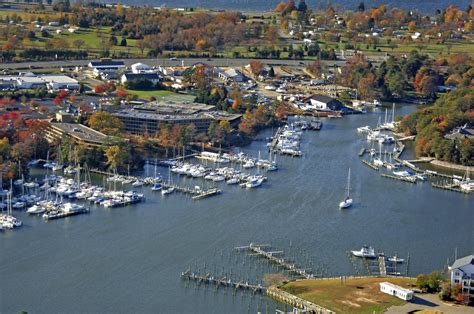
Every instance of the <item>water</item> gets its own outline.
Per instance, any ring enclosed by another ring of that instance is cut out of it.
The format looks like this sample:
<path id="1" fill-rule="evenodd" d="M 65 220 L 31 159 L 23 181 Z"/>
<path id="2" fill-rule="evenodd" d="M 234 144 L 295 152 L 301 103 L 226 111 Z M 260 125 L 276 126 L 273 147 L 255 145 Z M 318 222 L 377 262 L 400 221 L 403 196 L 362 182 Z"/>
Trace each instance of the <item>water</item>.
<path id="1" fill-rule="evenodd" d="M 427 182 L 414 185 L 384 178 L 360 162 L 357 153 L 365 142 L 355 131 L 356 127 L 375 123 L 384 112 L 378 112 L 325 121 L 321 132 L 305 132 L 301 146 L 305 156 L 301 158 L 278 157 L 280 170 L 268 174 L 270 180 L 260 188 L 252 190 L 223 186 L 223 195 L 195 202 L 179 194 L 163 197 L 144 188 L 147 202 L 133 206 L 113 209 L 93 208 L 90 214 L 45 223 L 41 218 L 16 213 L 25 223 L 21 229 L 3 232 L 0 236 L 0 313 L 14 313 L 23 310 L 39 313 L 63 312 L 120 313 L 140 312 L 255 313 L 258 309 L 273 308 L 277 305 L 267 298 L 204 287 L 185 286 L 178 275 L 187 268 L 204 270 L 204 263 L 208 272 L 227 273 L 252 281 L 259 274 L 270 271 L 255 258 L 232 252 L 232 248 L 254 242 L 267 244 L 288 251 L 291 243 L 329 274 L 355 274 L 345 252 L 368 244 L 388 253 L 411 257 L 410 275 L 442 268 L 448 258 L 453 259 L 455 246 L 459 256 L 470 254 L 474 247 L 473 215 L 473 196 L 434 189 Z M 341 212 L 337 207 L 344 194 L 348 167 L 351 167 L 353 208 Z M 244 150 L 256 156 L 259 150 L 265 151 L 265 142 L 255 142 Z M 408 105 L 396 109 L 398 115 L 411 111 L 415 107 Z M 270 129 L 259 136 L 271 136 Z"/>
<path id="2" fill-rule="evenodd" d="M 134 5 L 148 5 L 156 7 L 162 6 L 169 7 L 202 7 L 212 9 L 237 10 L 243 10 L 247 12 L 258 11 L 273 11 L 279 0 L 188 0 L 161 1 L 150 0 L 127 0 L 122 2 L 123 4 Z M 413 9 L 432 14 L 438 9 L 442 10 L 451 4 L 456 5 L 460 10 L 466 10 L 471 1 L 467 0 L 441 0 L 437 1 L 431 0 L 412 1 L 406 0 L 393 1 L 379 0 L 368 0 L 364 1 L 366 9 L 383 4 L 388 4 L 389 7 L 397 7 L 407 9 Z M 330 5 L 336 6 L 345 9 L 355 10 L 361 1 L 355 0 L 344 1 L 340 0 L 326 1 L 306 0 L 308 7 L 313 10 L 319 7 L 324 8 Z M 103 1 L 103 2 L 116 3 L 116 1 Z M 296 0 L 296 4 L 300 3 Z"/>

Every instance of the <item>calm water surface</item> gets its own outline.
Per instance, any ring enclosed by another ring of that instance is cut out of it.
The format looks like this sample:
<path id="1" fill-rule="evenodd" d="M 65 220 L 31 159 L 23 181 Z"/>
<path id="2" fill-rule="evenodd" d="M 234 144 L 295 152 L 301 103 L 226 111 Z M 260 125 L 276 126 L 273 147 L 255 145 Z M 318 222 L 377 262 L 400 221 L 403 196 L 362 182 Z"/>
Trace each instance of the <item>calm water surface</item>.
<path id="1" fill-rule="evenodd" d="M 386 179 L 360 162 L 357 152 L 367 142 L 354 131 L 356 127 L 376 123 L 382 111 L 340 119 L 325 120 L 322 131 L 304 133 L 302 142 L 303 158 L 279 157 L 280 171 L 268 174 L 269 180 L 262 188 L 252 190 L 223 186 L 223 195 L 196 202 L 178 193 L 165 198 L 144 188 L 147 202 L 130 207 L 107 209 L 93 207 L 90 214 L 46 223 L 39 217 L 28 217 L 23 213 L 16 213 L 25 223 L 21 229 L 0 233 L 0 313 L 14 313 L 24 309 L 33 313 L 128 313 L 132 312 L 255 313 L 257 309 L 274 308 L 276 304 L 266 298 L 203 287 L 187 286 L 180 280 L 179 273 L 189 268 L 229 274 L 239 278 L 260 281 L 262 273 L 270 271 L 254 258 L 232 252 L 232 248 L 253 242 L 270 244 L 286 251 L 297 247 L 303 257 L 324 268 L 327 274 L 355 274 L 347 258 L 346 251 L 367 244 L 385 252 L 411 256 L 410 275 L 441 269 L 449 257 L 452 261 L 455 245 L 460 256 L 472 253 L 474 246 L 474 202 L 472 196 L 434 189 L 426 182 L 414 185 Z M 352 195 L 355 203 L 350 210 L 340 211 L 337 206 L 343 197 L 348 167 L 352 170 Z M 243 150 L 255 156 L 259 150 L 265 152 L 265 143 L 257 141 Z M 397 115 L 412 111 L 415 107 L 407 105 L 397 109 Z M 191 185 L 200 182 L 188 179 L 183 183 Z M 270 129 L 260 136 L 272 136 Z"/>

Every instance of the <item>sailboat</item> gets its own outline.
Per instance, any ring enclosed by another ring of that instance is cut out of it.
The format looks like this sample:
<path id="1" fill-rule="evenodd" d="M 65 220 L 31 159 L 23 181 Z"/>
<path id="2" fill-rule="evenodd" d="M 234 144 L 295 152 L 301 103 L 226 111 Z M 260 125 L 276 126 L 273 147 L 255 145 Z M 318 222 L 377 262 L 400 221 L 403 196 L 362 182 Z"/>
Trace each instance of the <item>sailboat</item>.
<path id="1" fill-rule="evenodd" d="M 344 200 L 345 201 L 343 201 L 339 203 L 339 207 L 340 209 L 349 208 L 352 204 L 353 201 L 351 197 L 350 199 L 350 167 L 348 173 L 347 190 L 346 196 Z"/>
<path id="2" fill-rule="evenodd" d="M 175 189 L 172 185 L 171 187 L 171 168 L 169 168 L 168 177 L 168 185 L 167 187 L 162 189 L 161 191 L 162 195 L 167 195 L 173 193 Z"/>

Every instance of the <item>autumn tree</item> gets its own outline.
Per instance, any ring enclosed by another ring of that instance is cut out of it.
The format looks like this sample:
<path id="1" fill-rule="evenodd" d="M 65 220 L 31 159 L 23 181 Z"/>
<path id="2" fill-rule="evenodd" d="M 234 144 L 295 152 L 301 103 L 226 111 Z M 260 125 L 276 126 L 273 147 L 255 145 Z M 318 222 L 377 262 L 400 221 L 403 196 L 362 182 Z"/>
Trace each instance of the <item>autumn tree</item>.
<path id="1" fill-rule="evenodd" d="M 256 77 L 262 74 L 264 67 L 262 62 L 257 60 L 255 60 L 250 62 L 250 67 L 252 74 Z"/>
<path id="2" fill-rule="evenodd" d="M 103 111 L 99 111 L 92 114 L 87 121 L 89 126 L 94 129 L 107 135 L 119 135 L 123 129 L 124 126 L 122 121 L 118 118 L 107 112 Z"/>

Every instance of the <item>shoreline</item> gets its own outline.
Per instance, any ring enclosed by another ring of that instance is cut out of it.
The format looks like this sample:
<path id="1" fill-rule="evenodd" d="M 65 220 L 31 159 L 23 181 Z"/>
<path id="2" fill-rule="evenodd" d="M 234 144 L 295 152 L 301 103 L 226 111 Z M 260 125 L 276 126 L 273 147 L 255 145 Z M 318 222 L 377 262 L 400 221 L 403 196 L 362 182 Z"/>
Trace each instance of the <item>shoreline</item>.
<path id="1" fill-rule="evenodd" d="M 453 170 L 466 172 L 467 171 L 474 172 L 474 166 L 466 166 L 455 164 L 449 162 L 438 160 L 435 159 L 435 160 L 430 161 L 429 164 L 443 168 Z"/>

